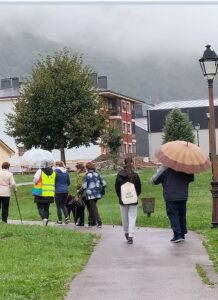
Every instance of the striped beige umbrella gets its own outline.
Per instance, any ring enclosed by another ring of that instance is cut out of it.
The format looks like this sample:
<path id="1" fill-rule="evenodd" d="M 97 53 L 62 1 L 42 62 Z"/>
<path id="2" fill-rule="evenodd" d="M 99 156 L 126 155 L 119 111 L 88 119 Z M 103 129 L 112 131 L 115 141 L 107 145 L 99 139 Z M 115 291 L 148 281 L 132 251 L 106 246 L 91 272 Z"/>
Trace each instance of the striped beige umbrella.
<path id="1" fill-rule="evenodd" d="M 189 174 L 203 172 L 210 168 L 211 164 L 205 153 L 196 145 L 192 143 L 184 141 L 171 141 L 173 142 L 168 142 L 162 145 L 158 151 L 156 151 L 155 156 L 157 157 L 158 161 L 162 163 L 163 165 L 176 171 L 187 173 Z"/>

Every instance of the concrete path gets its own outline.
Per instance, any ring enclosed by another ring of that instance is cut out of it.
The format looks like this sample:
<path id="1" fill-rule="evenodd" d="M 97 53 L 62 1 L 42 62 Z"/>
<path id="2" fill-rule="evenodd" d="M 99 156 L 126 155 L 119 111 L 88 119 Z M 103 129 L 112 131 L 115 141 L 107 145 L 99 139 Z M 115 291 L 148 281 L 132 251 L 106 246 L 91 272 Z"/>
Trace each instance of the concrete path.
<path id="1" fill-rule="evenodd" d="M 212 270 L 212 265 L 202 244 L 200 237 L 193 233 L 189 233 L 186 241 L 178 244 L 170 243 L 171 231 L 163 229 L 141 228 L 136 230 L 134 245 L 128 245 L 124 239 L 121 227 L 104 226 L 102 229 L 94 229 L 93 232 L 101 232 L 102 237 L 83 272 L 76 277 L 72 282 L 70 286 L 70 290 L 65 300 L 140 300 L 218 300 L 218 289 L 216 285 L 212 288 L 203 283 L 196 270 L 196 264 L 200 264 Z M 216 280 L 218 282 L 218 274 L 213 273 Z M 87 231 L 85 228 L 78 230 Z"/>
<path id="2" fill-rule="evenodd" d="M 144 228 L 137 228 L 136 231 L 133 245 L 127 244 L 120 226 L 105 225 L 102 229 L 84 227 L 76 227 L 72 224 L 63 226 L 84 232 L 91 232 L 101 234 L 101 238 L 98 243 L 85 269 L 74 279 L 70 285 L 70 289 L 65 300 L 170 300 L 218 300 L 218 274 L 213 271 L 212 263 L 209 259 L 205 249 L 202 244 L 200 236 L 192 232 L 187 235 L 186 241 L 176 244 L 169 242 L 172 234 L 170 230 L 166 229 Z M 203 283 L 196 270 L 196 264 L 200 264 L 206 271 L 211 281 L 215 283 L 213 288 Z M 29 224 L 36 224 L 39 222 L 23 222 Z"/>

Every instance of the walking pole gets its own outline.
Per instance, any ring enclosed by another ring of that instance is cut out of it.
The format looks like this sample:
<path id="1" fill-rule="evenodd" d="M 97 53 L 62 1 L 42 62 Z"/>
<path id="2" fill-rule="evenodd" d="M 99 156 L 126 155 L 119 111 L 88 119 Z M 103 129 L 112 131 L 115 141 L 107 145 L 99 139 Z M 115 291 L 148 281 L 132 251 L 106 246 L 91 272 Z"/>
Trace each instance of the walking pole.
<path id="1" fill-rule="evenodd" d="M 16 191 L 14 191 L 15 198 L 17 205 L 18 210 L 21 222 L 22 225 L 23 223 L 20 210 L 17 197 Z"/>

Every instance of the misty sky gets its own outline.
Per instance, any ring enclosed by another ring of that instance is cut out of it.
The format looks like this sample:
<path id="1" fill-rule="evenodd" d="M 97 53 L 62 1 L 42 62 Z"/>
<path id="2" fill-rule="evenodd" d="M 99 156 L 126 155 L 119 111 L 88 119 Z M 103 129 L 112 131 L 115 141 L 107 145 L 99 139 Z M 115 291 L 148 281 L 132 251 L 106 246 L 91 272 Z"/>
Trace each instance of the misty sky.
<path id="1" fill-rule="evenodd" d="M 119 55 L 123 60 L 131 59 L 156 53 L 160 58 L 167 57 L 173 52 L 177 57 L 186 53 L 196 54 L 199 58 L 202 56 L 205 44 L 211 44 L 213 49 L 218 53 L 218 4 L 193 4 L 179 5 L 178 3 L 157 5 L 158 4 L 139 4 L 137 6 L 134 2 L 127 4 L 108 4 L 104 3 L 98 4 L 39 4 L 30 3 L 25 5 L 17 4 L 8 4 L 0 3 L 0 30 L 12 34 L 22 31 L 28 31 L 40 35 L 45 36 L 51 40 L 66 44 L 66 47 L 74 42 L 82 46 L 95 47 L 104 52 Z"/>

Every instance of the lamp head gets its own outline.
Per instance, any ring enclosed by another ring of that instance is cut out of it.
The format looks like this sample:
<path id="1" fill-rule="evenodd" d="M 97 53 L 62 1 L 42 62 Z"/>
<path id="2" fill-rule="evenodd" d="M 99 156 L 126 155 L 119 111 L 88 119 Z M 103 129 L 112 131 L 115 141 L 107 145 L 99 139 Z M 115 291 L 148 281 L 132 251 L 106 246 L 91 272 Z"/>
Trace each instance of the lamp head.
<path id="1" fill-rule="evenodd" d="M 206 45 L 206 50 L 205 50 L 202 58 L 200 59 L 199 60 L 203 73 L 204 77 L 205 77 L 209 80 L 213 80 L 217 72 L 217 66 L 218 58 L 215 52 L 209 48 L 211 47 L 210 45 Z"/>

